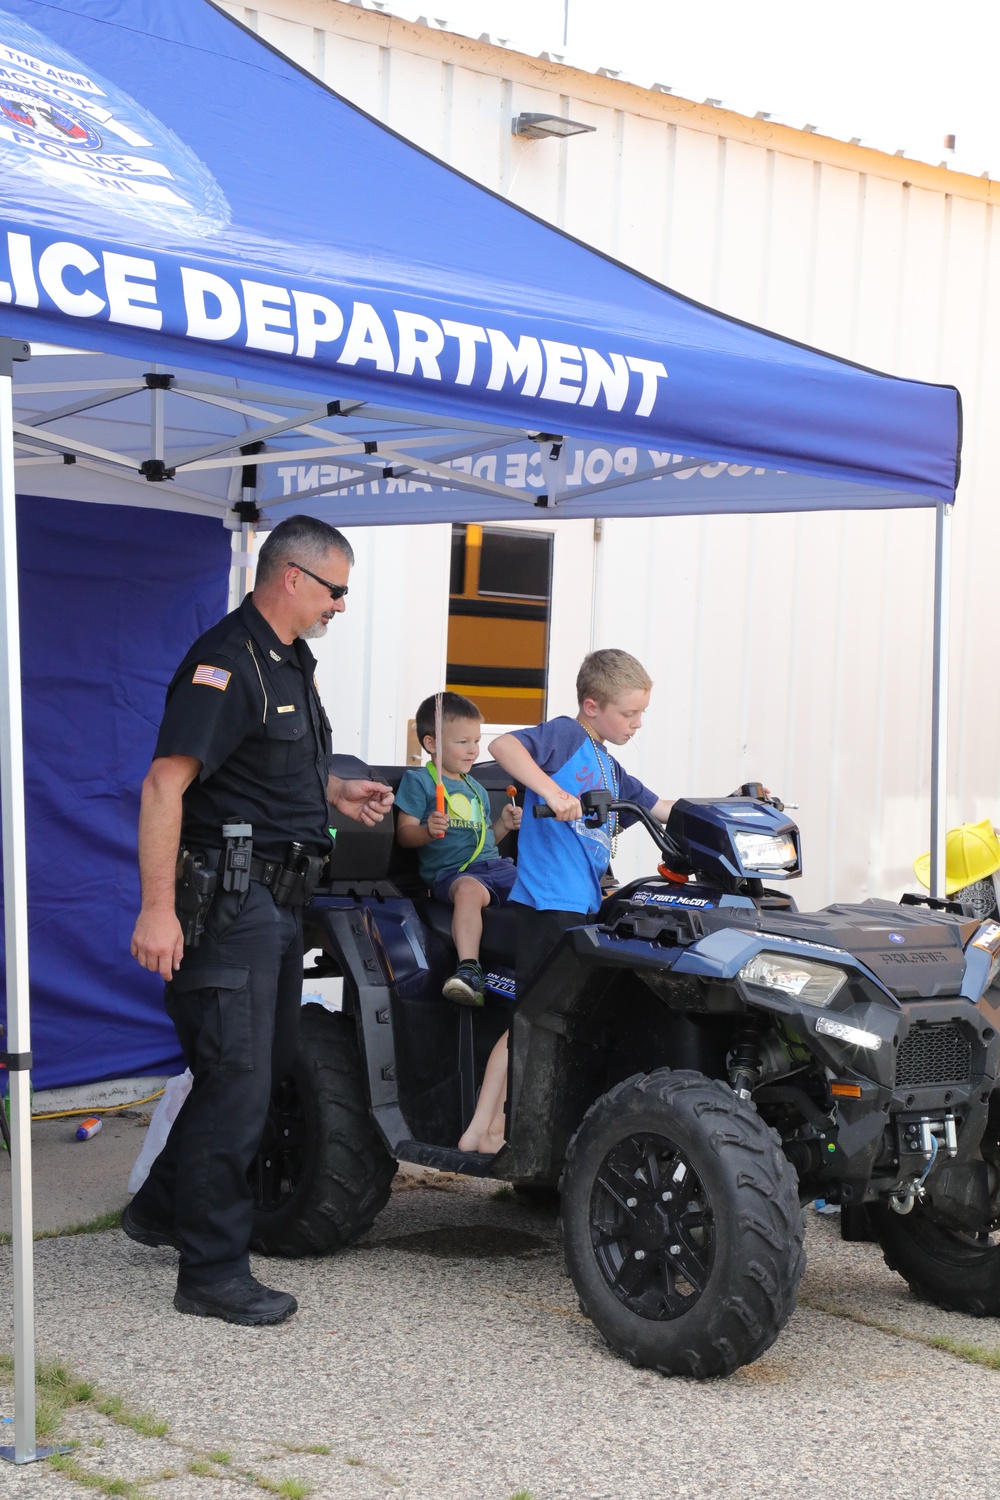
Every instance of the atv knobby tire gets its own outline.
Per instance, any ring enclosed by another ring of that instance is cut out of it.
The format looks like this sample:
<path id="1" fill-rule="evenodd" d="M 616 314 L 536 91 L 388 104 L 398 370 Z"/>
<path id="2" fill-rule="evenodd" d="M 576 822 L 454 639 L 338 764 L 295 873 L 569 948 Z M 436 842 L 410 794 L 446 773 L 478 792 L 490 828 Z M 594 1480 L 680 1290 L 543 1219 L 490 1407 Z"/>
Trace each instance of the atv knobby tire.
<path id="1" fill-rule="evenodd" d="M 563 1241 L 568 1267 L 585 1312 L 611 1347 L 639 1366 L 697 1378 L 724 1376 L 759 1357 L 773 1342 L 791 1314 L 804 1266 L 803 1227 L 795 1174 L 783 1154 L 778 1136 L 724 1084 L 696 1072 L 662 1070 L 621 1082 L 591 1107 L 569 1146 L 561 1187 Z"/>
<path id="2" fill-rule="evenodd" d="M 326 1254 L 352 1243 L 369 1228 L 388 1200 L 396 1164 L 371 1121 L 354 1019 L 310 1003 L 302 1009 L 300 1049 L 291 1074 L 273 1092 L 267 1129 L 249 1175 L 256 1199 L 251 1248 L 264 1254 L 297 1257 Z"/>
<path id="3" fill-rule="evenodd" d="M 886 1264 L 906 1281 L 915 1296 L 949 1311 L 956 1311 L 977 1317 L 1000 1316 L 1000 1246 L 970 1234 L 949 1229 L 932 1221 L 918 1204 L 908 1215 L 901 1215 L 880 1204 L 870 1206 L 869 1211 Z"/>

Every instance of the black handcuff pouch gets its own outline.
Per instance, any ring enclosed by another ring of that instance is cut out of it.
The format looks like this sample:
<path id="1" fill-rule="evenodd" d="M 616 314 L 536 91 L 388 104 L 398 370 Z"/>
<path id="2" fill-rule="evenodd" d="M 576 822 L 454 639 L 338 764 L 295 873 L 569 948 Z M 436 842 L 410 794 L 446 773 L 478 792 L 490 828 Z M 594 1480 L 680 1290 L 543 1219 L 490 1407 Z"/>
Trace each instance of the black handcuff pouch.
<path id="1" fill-rule="evenodd" d="M 318 885 L 326 862 L 326 857 L 309 855 L 302 844 L 293 841 L 289 846 L 284 862 L 275 875 L 270 888 L 275 904 L 281 906 L 301 905 L 310 898 Z"/>

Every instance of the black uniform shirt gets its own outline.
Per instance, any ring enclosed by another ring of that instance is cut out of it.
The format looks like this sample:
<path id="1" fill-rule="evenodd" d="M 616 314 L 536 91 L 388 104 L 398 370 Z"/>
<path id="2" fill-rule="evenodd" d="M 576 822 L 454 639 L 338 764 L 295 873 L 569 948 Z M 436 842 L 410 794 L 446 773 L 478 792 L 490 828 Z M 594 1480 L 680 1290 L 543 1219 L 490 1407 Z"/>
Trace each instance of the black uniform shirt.
<path id="1" fill-rule="evenodd" d="M 254 852 L 268 858 L 283 858 L 291 840 L 301 842 L 311 854 L 327 854 L 331 848 L 326 791 L 332 732 L 314 683 L 315 658 L 303 640 L 284 644 L 252 603 L 252 596 L 195 642 L 170 683 L 154 758 L 176 754 L 199 759 L 202 771 L 184 794 L 182 840 L 191 850 L 222 847 L 222 823 L 241 820 L 252 824 Z"/>

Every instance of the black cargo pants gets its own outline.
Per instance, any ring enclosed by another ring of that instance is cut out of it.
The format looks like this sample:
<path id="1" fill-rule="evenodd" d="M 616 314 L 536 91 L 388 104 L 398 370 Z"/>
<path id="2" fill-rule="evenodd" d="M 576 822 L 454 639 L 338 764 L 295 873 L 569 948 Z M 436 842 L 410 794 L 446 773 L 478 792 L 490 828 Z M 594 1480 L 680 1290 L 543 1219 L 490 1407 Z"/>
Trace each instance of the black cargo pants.
<path id="1" fill-rule="evenodd" d="M 193 1086 L 147 1179 L 134 1200 L 139 1213 L 153 1222 L 174 1227 L 181 1241 L 179 1284 L 186 1287 L 205 1286 L 247 1272 L 254 1201 L 246 1176 L 265 1126 L 272 1084 L 287 1074 L 297 1049 L 303 970 L 301 907 L 276 907 L 269 889 L 253 881 L 245 894 L 221 891 L 215 896 L 199 947 L 186 951 L 181 967 L 166 987 L 165 1002 L 193 1077 Z"/>

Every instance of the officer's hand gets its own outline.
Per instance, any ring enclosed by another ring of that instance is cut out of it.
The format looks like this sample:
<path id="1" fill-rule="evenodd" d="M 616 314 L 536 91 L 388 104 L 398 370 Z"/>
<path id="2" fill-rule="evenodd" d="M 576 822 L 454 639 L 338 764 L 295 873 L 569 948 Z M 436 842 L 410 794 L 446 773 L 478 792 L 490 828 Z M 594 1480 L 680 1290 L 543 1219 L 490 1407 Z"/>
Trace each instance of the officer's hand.
<path id="1" fill-rule="evenodd" d="M 184 947 L 182 929 L 174 911 L 170 909 L 147 911 L 140 911 L 131 941 L 131 952 L 142 967 L 152 972 L 158 972 L 165 982 L 171 980 L 183 957 Z"/>
<path id="2" fill-rule="evenodd" d="M 559 790 L 544 799 L 558 821 L 575 821 L 583 817 L 582 806 L 579 799 L 566 792 Z"/>
<path id="3" fill-rule="evenodd" d="M 432 839 L 437 839 L 444 836 L 449 824 L 448 814 L 434 810 L 428 815 L 427 822 L 428 831 Z"/>
<path id="4" fill-rule="evenodd" d="M 338 810 L 350 817 L 368 826 L 373 826 L 382 820 L 392 807 L 394 798 L 391 788 L 384 784 L 365 780 L 348 780 L 341 781 L 334 803 Z"/>
<path id="5" fill-rule="evenodd" d="M 501 812 L 501 819 L 506 833 L 516 830 L 520 827 L 522 816 L 522 808 L 512 803 L 505 803 Z"/>

